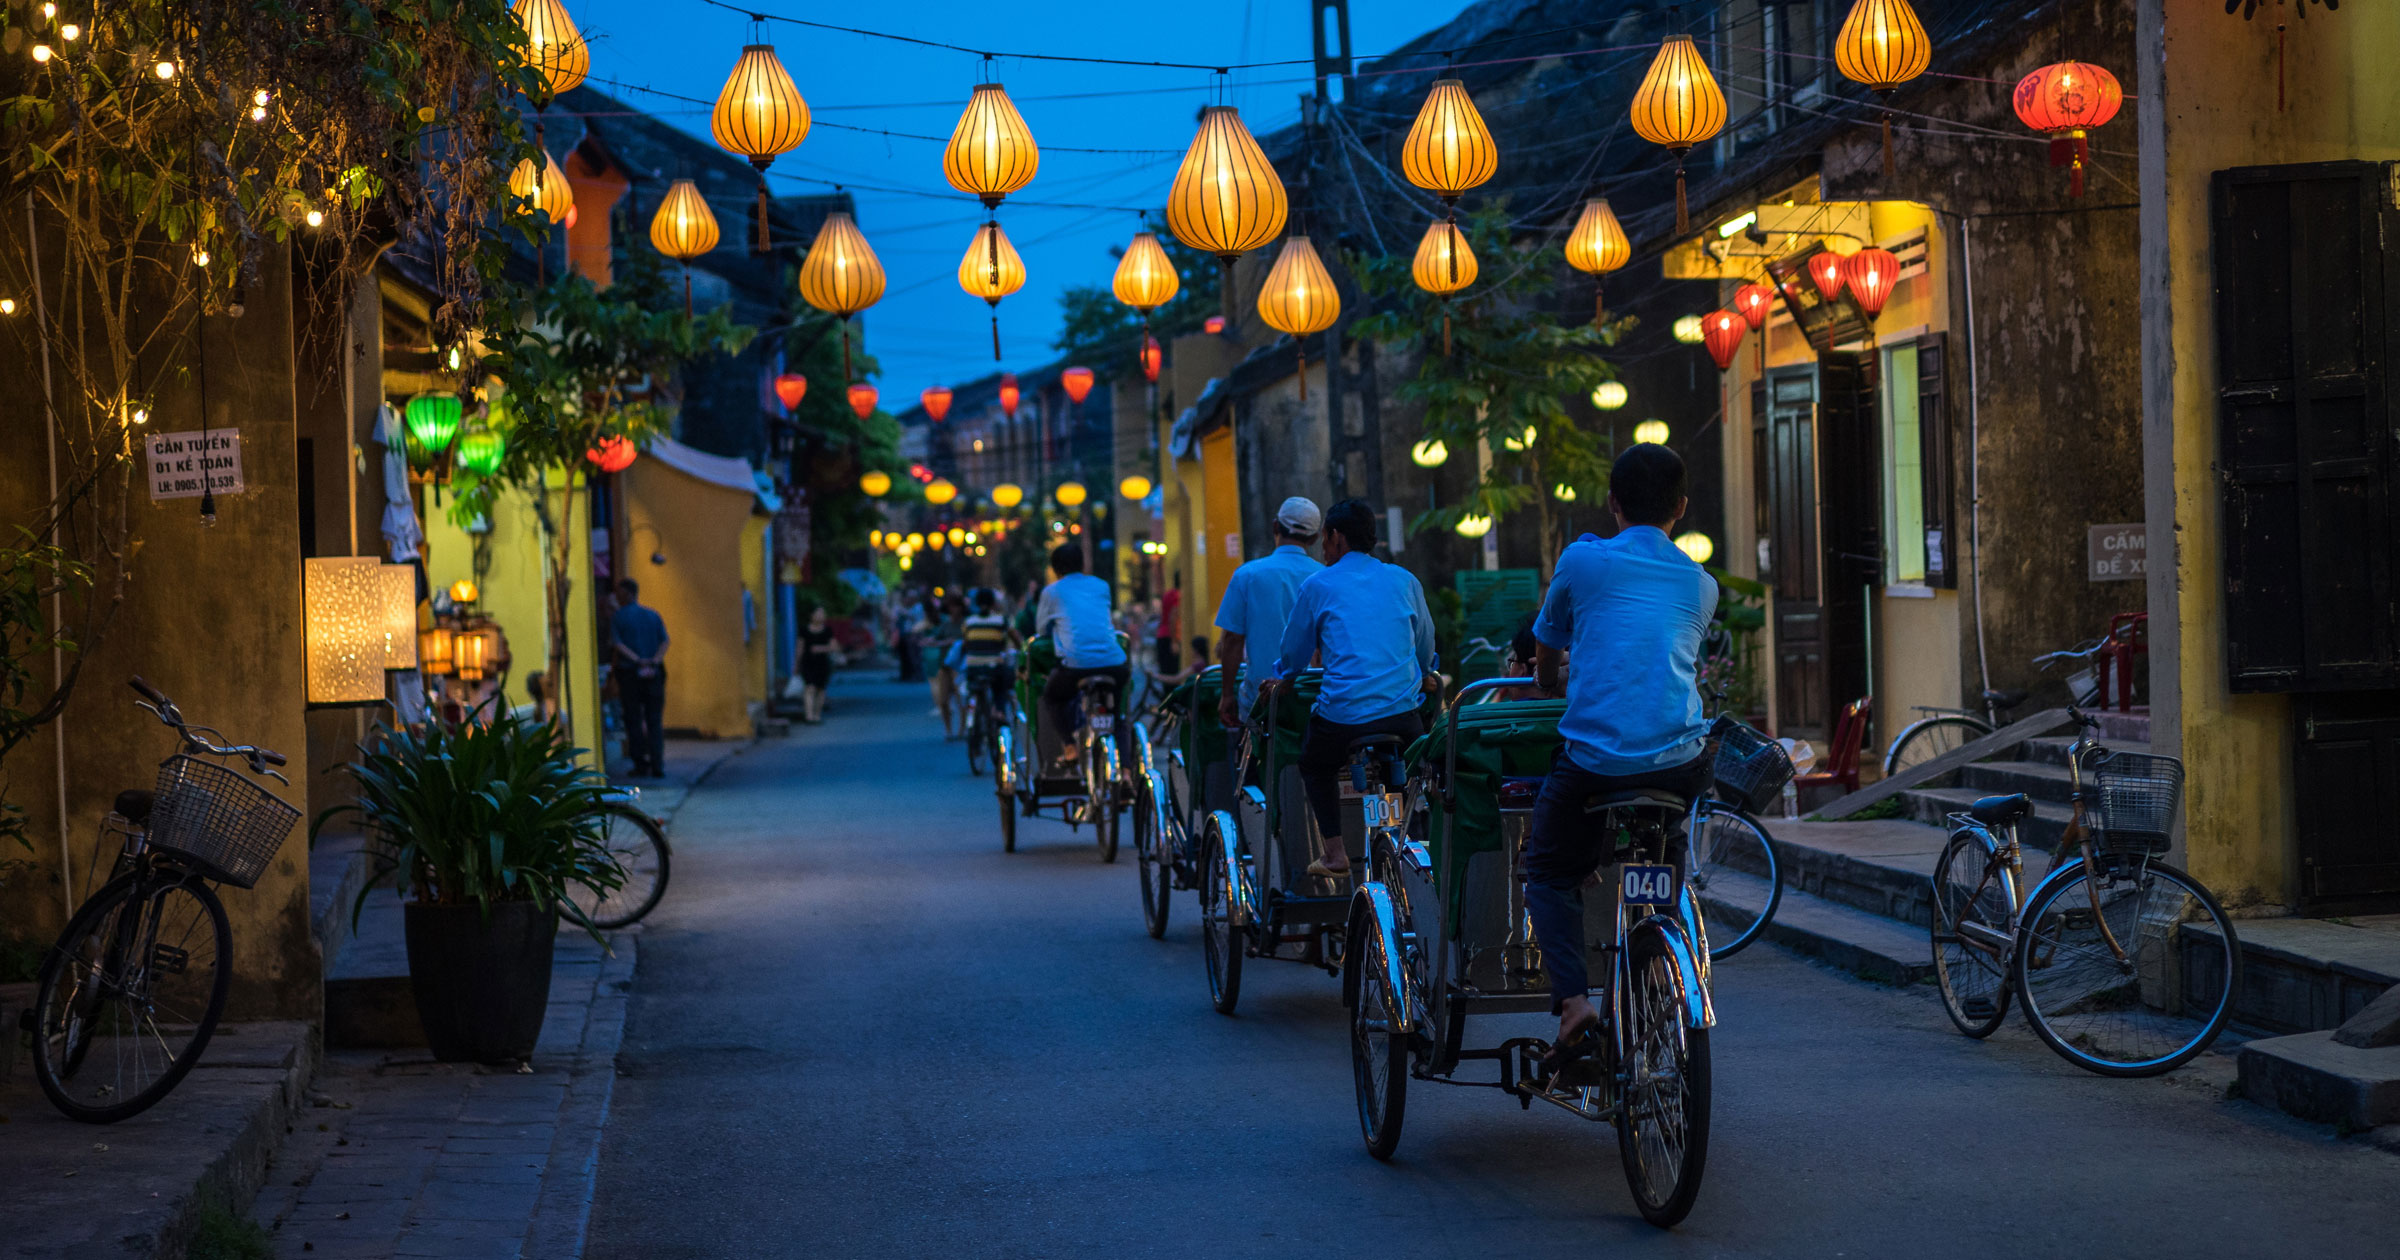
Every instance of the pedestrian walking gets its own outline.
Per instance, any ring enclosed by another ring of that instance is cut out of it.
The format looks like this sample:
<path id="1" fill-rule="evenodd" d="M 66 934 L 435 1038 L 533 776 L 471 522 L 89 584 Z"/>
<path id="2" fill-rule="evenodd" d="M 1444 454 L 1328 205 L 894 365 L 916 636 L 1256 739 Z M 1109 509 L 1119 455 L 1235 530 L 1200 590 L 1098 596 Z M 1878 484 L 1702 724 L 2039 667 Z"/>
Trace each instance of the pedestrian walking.
<path id="1" fill-rule="evenodd" d="M 1176 675 L 1181 671 L 1177 643 L 1181 632 L 1180 611 L 1182 596 L 1182 575 L 1177 572 L 1169 589 L 1159 599 L 1159 618 L 1155 632 L 1154 653 L 1157 672 L 1161 675 Z"/>
<path id="2" fill-rule="evenodd" d="M 614 676 L 617 686 L 626 754 L 632 762 L 632 778 L 663 777 L 663 707 L 667 674 L 662 660 L 670 642 L 663 620 L 656 611 L 639 603 L 639 583 L 629 578 L 617 582 L 619 606 L 612 618 Z"/>
<path id="3" fill-rule="evenodd" d="M 821 605 L 811 611 L 809 619 L 800 636 L 801 656 L 799 671 L 802 683 L 803 721 L 812 724 L 822 724 L 827 690 L 839 650 L 826 610 Z"/>

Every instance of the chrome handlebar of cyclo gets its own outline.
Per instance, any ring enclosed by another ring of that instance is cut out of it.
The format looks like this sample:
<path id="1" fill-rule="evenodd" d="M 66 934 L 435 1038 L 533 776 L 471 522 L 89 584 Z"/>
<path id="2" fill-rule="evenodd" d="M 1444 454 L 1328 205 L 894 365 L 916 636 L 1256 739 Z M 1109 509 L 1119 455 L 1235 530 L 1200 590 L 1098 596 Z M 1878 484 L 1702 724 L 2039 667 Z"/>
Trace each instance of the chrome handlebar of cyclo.
<path id="1" fill-rule="evenodd" d="M 144 698 L 137 704 L 158 716 L 162 723 L 176 729 L 185 752 L 222 757 L 240 757 L 247 761 L 253 774 L 273 777 L 289 786 L 289 779 L 272 768 L 287 765 L 288 759 L 282 753 L 253 745 L 220 744 L 209 736 L 222 737 L 222 733 L 213 728 L 188 722 L 171 699 L 136 675 L 129 680 L 129 686 Z"/>

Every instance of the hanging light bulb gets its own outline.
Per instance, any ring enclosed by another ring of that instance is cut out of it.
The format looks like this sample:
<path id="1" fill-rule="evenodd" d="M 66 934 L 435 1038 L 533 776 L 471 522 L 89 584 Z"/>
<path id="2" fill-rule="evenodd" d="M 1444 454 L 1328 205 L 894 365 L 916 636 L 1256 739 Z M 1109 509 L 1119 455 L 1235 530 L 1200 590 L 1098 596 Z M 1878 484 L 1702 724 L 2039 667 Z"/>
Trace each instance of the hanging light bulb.
<path id="1" fill-rule="evenodd" d="M 546 107 L 551 100 L 582 83 L 588 74 L 590 62 L 589 46 L 559 0 L 516 0 L 511 9 L 526 33 L 526 62 L 541 81 L 541 93 L 536 100 L 537 107 Z"/>
<path id="2" fill-rule="evenodd" d="M 1460 79 L 1441 79 L 1433 84 L 1401 148 L 1402 172 L 1411 183 L 1438 194 L 1446 205 L 1454 204 L 1461 194 L 1490 180 L 1498 169 L 1495 140 Z"/>
<path id="3" fill-rule="evenodd" d="M 1454 220 L 1445 219 L 1431 223 L 1412 260 L 1412 278 L 1419 288 L 1443 298 L 1442 341 L 1444 356 L 1451 354 L 1451 319 L 1449 301 L 1452 295 L 1472 285 L 1479 272 L 1478 263 L 1464 235 Z"/>
<path id="4" fill-rule="evenodd" d="M 1566 256 L 1570 266 L 1599 278 L 1609 272 L 1622 268 L 1630 261 L 1630 243 L 1607 198 L 1598 197 L 1587 200 L 1566 244 Z M 1598 282 L 1595 284 L 1595 325 L 1602 321 L 1605 309 Z"/>
<path id="5" fill-rule="evenodd" d="M 76 24 L 70 23 L 61 26 L 60 34 L 63 41 L 72 42 L 79 38 L 82 29 Z"/>
<path id="6" fill-rule="evenodd" d="M 1288 236 L 1274 265 L 1261 288 L 1257 301 L 1258 314 L 1268 326 L 1293 337 L 1297 341 L 1331 327 L 1340 318 L 1340 298 L 1330 275 L 1305 234 Z M 1305 402 L 1307 375 L 1304 343 L 1298 352 L 1299 397 Z"/>
<path id="7" fill-rule="evenodd" d="M 845 381 L 852 375 L 848 320 L 879 301 L 885 291 L 886 275 L 879 260 L 847 212 L 835 211 L 827 216 L 797 275 L 799 293 L 811 306 L 835 315 L 842 323 Z"/>
<path id="8" fill-rule="evenodd" d="M 711 117 L 712 136 L 721 147 L 748 160 L 758 173 L 753 252 L 763 254 L 770 250 L 769 204 L 765 173 L 776 157 L 801 145 L 811 127 L 811 115 L 808 106 L 770 44 L 747 44 L 716 100 Z"/>
<path id="9" fill-rule="evenodd" d="M 304 222 L 311 228 L 321 227 L 324 221 L 324 215 L 322 211 L 312 207 L 304 214 Z"/>
<path id="10" fill-rule="evenodd" d="M 162 81 L 173 79 L 178 71 L 174 62 L 167 60 L 161 60 L 153 67 L 155 75 Z"/>
<path id="11" fill-rule="evenodd" d="M 539 211 L 555 224 L 562 222 L 573 205 L 572 188 L 564 173 L 545 149 L 542 153 L 543 165 L 537 169 L 530 159 L 520 160 L 509 178 L 509 192 L 530 203 L 526 212 Z"/>
<path id="12" fill-rule="evenodd" d="M 1004 198 L 1029 184 L 1039 169 L 1039 150 L 1029 128 L 999 83 L 977 84 L 944 152 L 944 174 L 954 188 L 977 195 L 988 209 L 996 208 Z"/>
<path id="13" fill-rule="evenodd" d="M 1907 0 L 1856 0 L 1834 40 L 1834 60 L 1842 75 L 1873 90 L 1886 106 L 1882 112 L 1882 149 L 1884 178 L 1890 179 L 1894 172 L 1891 138 L 1892 113 L 1888 100 L 1895 89 L 1921 75 L 1930 64 L 1930 43 L 1924 28 Z"/>
<path id="14" fill-rule="evenodd" d="M 1714 137 L 1724 125 L 1727 114 L 1725 98 L 1690 36 L 1678 33 L 1664 40 L 1631 104 L 1630 121 L 1642 138 L 1666 148 L 1676 156 L 1676 232 L 1690 231 L 1682 159 L 1695 146 Z"/>
<path id="15" fill-rule="evenodd" d="M 1439 467 L 1449 459 L 1449 450 L 1439 438 L 1426 438 L 1415 443 L 1411 448 L 1410 457 L 1417 466 L 1427 468 Z"/>
<path id="16" fill-rule="evenodd" d="M 691 179 L 678 179 L 674 181 L 660 203 L 649 229 L 650 240 L 659 253 L 682 264 L 688 318 L 692 311 L 689 261 L 713 250 L 719 242 L 720 234 L 715 218 Z"/>
<path id="17" fill-rule="evenodd" d="M 1208 106 L 1173 181 L 1167 205 L 1168 228 L 1182 244 L 1214 254 L 1220 259 L 1223 315 L 1229 325 L 1234 307 L 1233 260 L 1274 240 L 1282 231 L 1288 209 L 1284 185 L 1232 106 Z"/>
<path id="18" fill-rule="evenodd" d="M 960 286 L 970 295 L 982 298 L 992 309 L 991 324 L 995 362 L 1001 358 L 997 313 L 998 302 L 1022 287 L 1027 279 L 1023 262 L 997 221 L 988 221 L 977 232 L 959 265 L 957 276 Z"/>
<path id="19" fill-rule="evenodd" d="M 31 58 L 37 63 L 46 63 L 53 58 L 53 51 L 47 44 L 35 44 L 30 51 Z"/>

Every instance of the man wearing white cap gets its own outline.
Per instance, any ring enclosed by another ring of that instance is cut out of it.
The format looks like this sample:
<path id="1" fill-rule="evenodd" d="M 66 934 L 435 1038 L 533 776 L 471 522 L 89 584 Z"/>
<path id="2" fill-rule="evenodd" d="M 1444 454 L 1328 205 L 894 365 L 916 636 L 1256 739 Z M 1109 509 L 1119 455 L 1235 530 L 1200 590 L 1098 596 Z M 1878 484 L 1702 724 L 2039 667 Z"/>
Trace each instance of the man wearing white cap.
<path id="1" fill-rule="evenodd" d="M 1273 529 L 1276 547 L 1270 554 L 1242 565 L 1230 576 L 1215 623 L 1221 633 L 1218 656 L 1226 674 L 1239 678 L 1238 696 L 1231 688 L 1223 692 L 1219 712 L 1222 725 L 1238 728 L 1254 705 L 1261 679 L 1273 669 L 1273 654 L 1281 642 L 1301 583 L 1324 567 L 1306 551 L 1317 542 L 1323 519 L 1317 504 L 1296 495 L 1284 501 L 1276 513 Z M 1246 667 L 1247 644 L 1253 640 L 1265 646 L 1267 656 L 1255 669 Z"/>

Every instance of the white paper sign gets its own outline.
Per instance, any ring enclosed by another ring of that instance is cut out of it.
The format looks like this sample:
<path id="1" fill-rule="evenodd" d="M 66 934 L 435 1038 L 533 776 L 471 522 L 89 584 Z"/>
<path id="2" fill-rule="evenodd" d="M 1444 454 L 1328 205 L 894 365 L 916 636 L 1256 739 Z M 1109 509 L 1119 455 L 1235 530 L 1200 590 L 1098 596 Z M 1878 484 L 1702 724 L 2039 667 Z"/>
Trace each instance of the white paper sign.
<path id="1" fill-rule="evenodd" d="M 150 493 L 153 500 L 196 498 L 211 490 L 219 494 L 238 494 L 244 491 L 240 438 L 237 429 L 149 433 L 147 445 Z"/>

